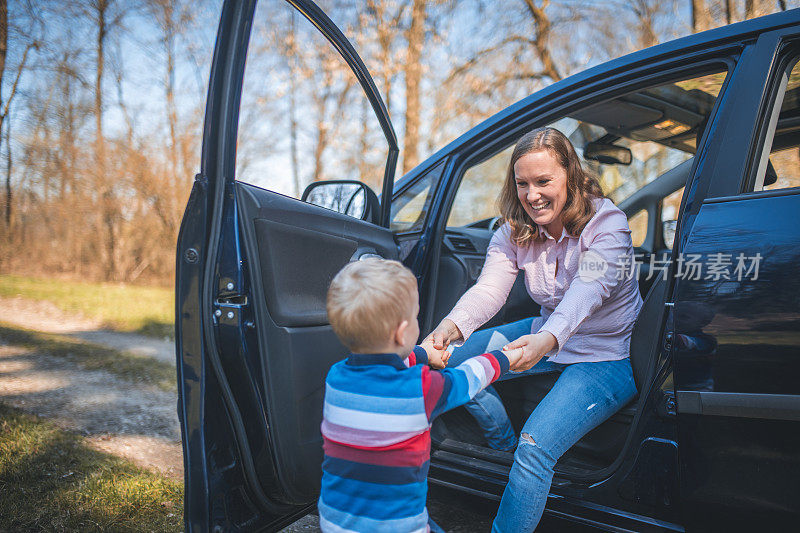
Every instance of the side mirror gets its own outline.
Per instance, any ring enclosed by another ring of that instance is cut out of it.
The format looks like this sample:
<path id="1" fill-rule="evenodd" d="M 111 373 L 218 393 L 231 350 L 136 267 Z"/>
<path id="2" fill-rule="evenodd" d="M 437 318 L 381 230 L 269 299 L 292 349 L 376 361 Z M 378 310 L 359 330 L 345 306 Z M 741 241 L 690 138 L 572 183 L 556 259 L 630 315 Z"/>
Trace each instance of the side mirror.
<path id="1" fill-rule="evenodd" d="M 612 144 L 588 143 L 584 148 L 583 158 L 587 160 L 593 160 L 605 164 L 631 165 L 632 159 L 632 153 L 630 149 Z"/>
<path id="2" fill-rule="evenodd" d="M 302 201 L 370 222 L 379 223 L 379 201 L 377 195 L 363 182 L 348 180 L 332 180 L 326 181 L 313 182 L 307 186 L 301 197 Z"/>

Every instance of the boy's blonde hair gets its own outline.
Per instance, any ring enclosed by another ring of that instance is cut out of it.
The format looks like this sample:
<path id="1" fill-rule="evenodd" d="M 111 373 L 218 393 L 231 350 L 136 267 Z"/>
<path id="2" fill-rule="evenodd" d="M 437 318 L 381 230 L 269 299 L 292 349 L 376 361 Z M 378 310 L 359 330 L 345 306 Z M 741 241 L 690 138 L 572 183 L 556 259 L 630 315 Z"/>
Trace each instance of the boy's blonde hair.
<path id="1" fill-rule="evenodd" d="M 414 319 L 412 315 L 417 296 L 417 282 L 412 272 L 398 261 L 379 259 L 367 259 L 349 263 L 337 273 L 330 285 L 327 296 L 327 309 L 329 320 L 337 336 L 351 351 L 363 351 L 380 347 L 388 341 L 396 328 L 405 320 Z"/>

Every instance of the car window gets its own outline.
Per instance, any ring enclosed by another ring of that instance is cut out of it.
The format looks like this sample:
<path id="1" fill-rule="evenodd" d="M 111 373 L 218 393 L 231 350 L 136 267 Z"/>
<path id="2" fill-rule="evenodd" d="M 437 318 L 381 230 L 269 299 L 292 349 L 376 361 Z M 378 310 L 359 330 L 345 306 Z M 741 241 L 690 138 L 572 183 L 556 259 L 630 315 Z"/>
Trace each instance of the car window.
<path id="1" fill-rule="evenodd" d="M 631 232 L 632 242 L 634 247 L 641 247 L 643 244 L 647 235 L 649 215 L 646 209 L 642 209 L 628 218 L 628 221 Z"/>
<path id="2" fill-rule="evenodd" d="M 587 169 L 599 178 L 604 193 L 620 207 L 645 187 L 693 156 L 699 139 L 726 78 L 726 72 L 715 72 L 640 90 L 578 110 L 550 124 L 569 137 Z M 448 220 L 448 226 L 487 225 L 498 213 L 496 202 L 504 179 L 513 144 L 466 170 L 456 195 Z M 647 231 L 647 213 L 635 208 L 630 218 L 638 226 L 634 242 L 644 243 Z M 630 153 L 630 159 L 607 157 L 609 147 L 616 153 Z"/>
<path id="3" fill-rule="evenodd" d="M 465 226 L 481 220 L 489 220 L 499 214 L 496 204 L 499 193 L 505 178 L 513 148 L 511 146 L 480 163 L 469 168 L 464 174 L 448 219 L 447 226 Z"/>
<path id="4" fill-rule="evenodd" d="M 429 210 L 432 198 L 432 192 L 444 169 L 445 161 L 443 161 L 428 171 L 394 199 L 391 206 L 390 229 L 395 232 L 412 232 L 421 230 L 423 226 Z"/>
<path id="5" fill-rule="evenodd" d="M 681 201 L 685 186 L 667 196 L 661 201 L 661 218 L 664 247 L 671 250 L 673 248 L 675 232 L 677 225 L 677 219 Z"/>
<path id="6" fill-rule="evenodd" d="M 330 180 L 357 180 L 367 184 L 380 198 L 385 170 L 388 147 L 377 118 L 352 71 L 336 49 L 321 35 L 319 31 L 286 1 L 264 0 L 257 4 L 247 55 L 240 110 L 236 154 L 236 180 L 299 199 L 309 183 Z"/>
<path id="7" fill-rule="evenodd" d="M 759 162 L 754 190 L 771 190 L 800 187 L 800 64 L 795 56 L 782 75 L 778 92 L 767 129 L 767 137 L 764 144 L 765 149 Z"/>

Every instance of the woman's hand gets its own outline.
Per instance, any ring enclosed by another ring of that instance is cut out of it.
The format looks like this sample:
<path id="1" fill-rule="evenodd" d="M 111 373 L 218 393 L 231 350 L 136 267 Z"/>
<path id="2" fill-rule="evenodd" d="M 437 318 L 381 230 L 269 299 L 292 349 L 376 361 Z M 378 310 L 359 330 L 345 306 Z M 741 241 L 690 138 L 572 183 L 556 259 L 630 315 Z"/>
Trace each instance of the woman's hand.
<path id="1" fill-rule="evenodd" d="M 453 342 L 457 342 L 464 337 L 454 322 L 445 318 L 426 339 L 431 341 L 434 347 L 438 350 L 444 350 Z"/>
<path id="2" fill-rule="evenodd" d="M 510 343 L 503 347 L 502 351 L 512 351 L 517 350 L 521 351 L 521 356 L 511 364 L 510 370 L 516 372 L 527 370 L 531 368 L 543 358 L 545 354 L 557 347 L 557 339 L 549 332 L 544 331 L 534 334 L 525 335 Z"/>
<path id="3" fill-rule="evenodd" d="M 428 361 L 428 365 L 434 369 L 440 370 L 445 368 L 450 355 L 447 351 L 434 348 L 432 341 L 427 338 L 419 345 L 427 352 Z"/>
<path id="4" fill-rule="evenodd" d="M 452 342 L 457 342 L 464 337 L 454 322 L 448 319 L 443 319 L 441 323 L 425 338 L 421 345 L 430 353 L 429 347 L 437 351 L 441 354 L 441 363 L 438 361 L 431 365 L 435 368 L 444 368 L 451 354 L 445 351 Z M 442 364 L 440 367 L 437 363 Z"/>

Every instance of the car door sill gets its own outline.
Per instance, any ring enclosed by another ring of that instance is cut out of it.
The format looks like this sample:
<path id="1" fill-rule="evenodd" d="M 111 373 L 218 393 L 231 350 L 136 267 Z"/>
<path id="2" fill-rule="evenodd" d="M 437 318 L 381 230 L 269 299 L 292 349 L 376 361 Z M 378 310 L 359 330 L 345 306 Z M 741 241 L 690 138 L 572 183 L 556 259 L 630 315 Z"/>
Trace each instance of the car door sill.
<path id="1" fill-rule="evenodd" d="M 458 462 L 451 459 L 453 457 L 464 457 L 465 465 L 469 465 L 473 469 L 481 469 L 481 473 L 495 473 L 504 468 L 506 478 L 514 459 L 514 453 L 496 450 L 490 448 L 462 442 L 447 438 L 436 444 L 436 449 L 434 456 L 447 459 L 449 463 Z M 584 466 L 579 460 L 572 461 L 567 457 L 563 457 L 556 466 L 556 473 L 561 475 L 561 479 L 557 477 L 552 481 L 554 485 L 563 486 L 572 482 L 568 479 L 572 475 L 578 475 L 601 470 L 606 467 Z"/>
<path id="2" fill-rule="evenodd" d="M 681 525 L 596 504 L 564 497 L 557 494 L 549 493 L 544 514 L 561 519 L 607 531 L 620 532 L 670 531 L 679 532 L 686 531 Z M 471 495 L 488 501 L 499 502 L 501 497 L 497 494 L 447 481 L 430 476 L 428 483 L 447 489 Z"/>

